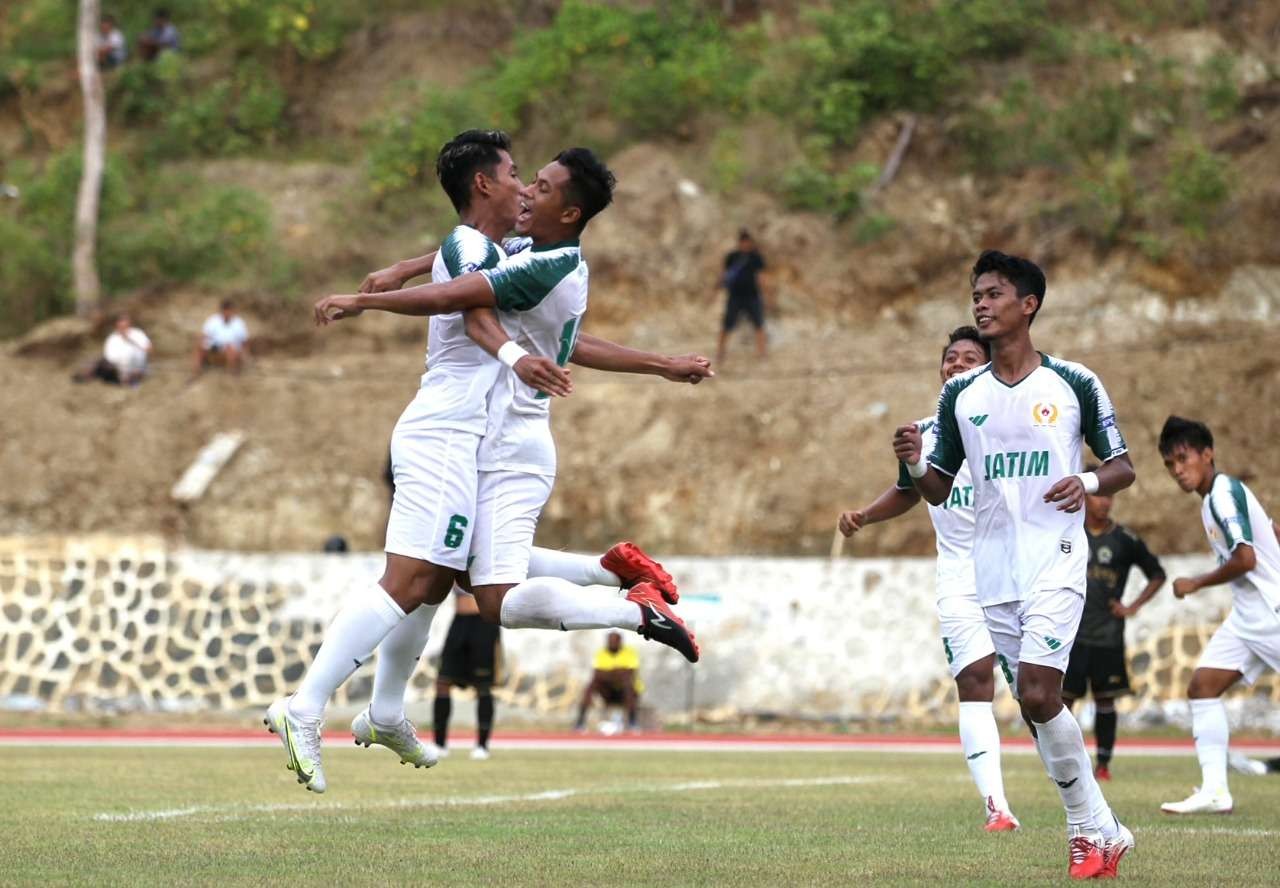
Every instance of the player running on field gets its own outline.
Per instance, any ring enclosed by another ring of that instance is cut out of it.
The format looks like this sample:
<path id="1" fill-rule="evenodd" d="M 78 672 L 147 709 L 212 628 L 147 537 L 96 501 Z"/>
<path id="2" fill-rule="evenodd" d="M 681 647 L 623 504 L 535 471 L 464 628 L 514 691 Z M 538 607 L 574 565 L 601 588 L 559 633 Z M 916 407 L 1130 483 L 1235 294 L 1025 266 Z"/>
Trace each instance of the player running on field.
<path id="1" fill-rule="evenodd" d="M 1019 827 L 1005 796 L 1001 765 L 999 729 L 993 713 L 995 652 L 976 594 L 972 553 L 974 527 L 973 490 L 967 462 L 960 469 L 948 500 L 940 506 L 929 506 L 929 514 L 935 530 L 937 550 L 936 604 L 944 651 L 959 696 L 959 729 L 964 755 L 983 802 L 987 832 L 1012 831 Z M 921 499 L 904 467 L 900 467 L 899 480 L 865 508 L 842 513 L 838 527 L 847 538 L 867 525 L 889 520 L 909 512 Z M 989 362 L 989 348 L 975 327 L 965 326 L 952 331 L 942 356 L 941 375 L 943 382 Z M 922 433 L 924 451 L 931 451 L 936 434 L 933 416 L 915 423 Z"/>
<path id="2" fill-rule="evenodd" d="M 699 659 L 696 642 L 653 583 L 638 583 L 621 600 L 611 595 L 591 595 L 558 576 L 527 579 L 532 539 L 538 516 L 551 491 L 555 470 L 555 449 L 550 430 L 548 400 L 512 376 L 504 376 L 491 394 L 488 424 L 481 447 L 477 515 L 472 544 L 471 585 L 483 618 L 510 628 L 583 629 L 613 627 L 629 629 L 678 649 L 691 663 Z M 370 308 L 409 314 L 431 314 L 480 306 L 500 308 L 508 334 L 540 356 L 555 356 L 562 365 L 574 351 L 587 301 L 588 272 L 578 242 L 586 223 L 611 202 L 615 177 L 587 148 L 562 151 L 524 192 L 525 207 L 516 229 L 532 237 L 533 246 L 493 269 L 463 276 L 454 281 L 386 293 L 328 297 L 316 304 L 317 322 L 324 323 L 355 315 Z M 693 365 L 684 374 L 696 378 L 697 365 Z"/>
<path id="3" fill-rule="evenodd" d="M 991 344 L 992 363 L 947 381 L 939 398 L 936 445 L 925 459 L 920 429 L 911 424 L 896 431 L 893 447 L 927 502 L 939 506 L 951 496 L 955 477 L 967 459 L 974 485 L 975 533 L 973 551 L 978 597 L 1001 664 L 1036 737 L 1038 751 L 1061 796 L 1068 823 L 1069 874 L 1074 878 L 1114 875 L 1122 856 L 1133 847 L 1133 835 L 1115 819 L 1094 777 L 1080 728 L 1061 700 L 1060 687 L 1083 608 L 1087 573 L 1087 545 L 1081 509 L 1086 493 L 1115 493 L 1131 484 L 1135 475 L 1111 403 L 1099 379 L 1085 367 L 1037 352 L 1028 331 L 1045 297 L 1045 275 L 1032 261 L 989 250 L 979 257 L 971 272 L 973 314 L 980 334 Z M 1082 474 L 1082 438 L 1103 463 L 1096 473 Z"/>
<path id="4" fill-rule="evenodd" d="M 1086 496 L 1085 525 L 1089 548 L 1089 558 L 1086 601 L 1062 687 L 1063 699 L 1069 709 L 1091 689 L 1095 703 L 1096 780 L 1110 780 L 1109 765 L 1113 755 L 1117 729 L 1116 698 L 1131 693 L 1127 674 L 1124 631 L 1126 618 L 1135 615 L 1163 586 L 1166 576 L 1158 560 L 1139 537 L 1127 528 L 1111 520 L 1112 496 L 1096 494 Z M 1131 605 L 1124 605 L 1122 599 L 1131 568 L 1136 565 L 1148 581 L 1145 587 Z M 1096 472 L 1097 465 L 1088 465 L 1085 472 Z"/>
<path id="5" fill-rule="evenodd" d="M 1268 670 L 1280 672 L 1280 553 L 1275 526 L 1251 490 L 1239 480 L 1216 469 L 1213 436 L 1206 424 L 1170 415 L 1161 431 L 1158 446 L 1167 470 L 1184 492 L 1196 492 L 1202 497 L 1201 518 L 1219 566 L 1199 576 L 1174 579 L 1173 594 L 1180 599 L 1212 586 L 1231 584 L 1232 609 L 1203 650 L 1188 689 L 1196 749 L 1202 773 L 1201 785 L 1184 801 L 1164 803 L 1160 810 L 1172 814 L 1230 814 L 1234 807 L 1227 780 L 1229 727 L 1222 695 L 1240 680 L 1251 685 Z"/>
<path id="6" fill-rule="evenodd" d="M 296 694 L 268 709 L 267 725 L 280 736 L 292 768 L 306 788 L 322 793 L 327 786 L 320 761 L 320 720 L 330 695 L 378 648 L 380 655 L 373 704 L 352 723 L 355 737 L 385 744 L 418 767 L 436 763 L 403 714 L 403 693 L 424 646 L 434 612 L 467 562 L 467 538 L 475 521 L 476 459 L 487 419 L 487 396 L 502 367 L 458 331 L 467 324 L 458 307 L 431 322 L 433 348 L 419 394 L 398 421 L 391 446 L 396 484 L 387 536 L 387 565 L 381 580 L 365 594 L 350 598 L 334 619 Z M 504 134 L 469 132 L 445 146 L 438 161 L 438 172 L 464 223 L 448 239 L 434 262 L 433 277 L 443 282 L 472 266 L 495 265 L 500 257 L 491 243 L 515 222 L 524 198 Z M 516 348 L 510 364 L 548 365 L 559 374 L 554 362 Z M 600 340 L 599 349 L 634 353 Z M 672 359 L 683 368 L 693 362 Z"/>

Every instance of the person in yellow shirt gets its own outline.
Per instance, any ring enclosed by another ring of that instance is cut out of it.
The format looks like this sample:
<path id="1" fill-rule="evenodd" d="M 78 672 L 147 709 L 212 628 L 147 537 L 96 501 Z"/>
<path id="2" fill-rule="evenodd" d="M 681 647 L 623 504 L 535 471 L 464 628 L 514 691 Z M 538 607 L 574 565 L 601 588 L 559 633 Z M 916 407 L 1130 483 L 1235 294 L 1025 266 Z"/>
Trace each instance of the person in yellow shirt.
<path id="1" fill-rule="evenodd" d="M 592 679 L 585 690 L 581 701 L 575 729 L 579 731 L 585 730 L 586 716 L 594 696 L 599 696 L 605 705 L 622 705 L 626 709 L 628 730 L 637 730 L 637 718 L 638 698 L 643 689 L 643 684 L 638 675 L 639 659 L 635 650 L 623 644 L 622 634 L 615 631 L 608 634 L 605 647 L 599 650 L 594 657 Z"/>

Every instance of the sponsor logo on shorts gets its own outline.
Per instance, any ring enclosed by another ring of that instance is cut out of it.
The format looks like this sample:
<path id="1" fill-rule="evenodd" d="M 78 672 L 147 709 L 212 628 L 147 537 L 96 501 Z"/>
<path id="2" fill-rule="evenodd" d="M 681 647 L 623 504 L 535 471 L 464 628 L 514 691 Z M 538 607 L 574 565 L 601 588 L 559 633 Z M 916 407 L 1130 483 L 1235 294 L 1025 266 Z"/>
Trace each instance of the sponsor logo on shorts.
<path id="1" fill-rule="evenodd" d="M 942 641 L 948 665 L 952 663 L 954 658 L 952 649 L 950 647 L 948 638 L 944 637 L 943 636 Z"/>
<path id="2" fill-rule="evenodd" d="M 1048 636 L 1041 636 L 1046 646 L 1052 651 L 1056 651 L 1062 646 L 1062 642 L 1055 638 Z"/>
<path id="3" fill-rule="evenodd" d="M 988 414 L 982 414 L 969 417 L 970 422 L 976 427 L 981 427 L 988 418 Z"/>

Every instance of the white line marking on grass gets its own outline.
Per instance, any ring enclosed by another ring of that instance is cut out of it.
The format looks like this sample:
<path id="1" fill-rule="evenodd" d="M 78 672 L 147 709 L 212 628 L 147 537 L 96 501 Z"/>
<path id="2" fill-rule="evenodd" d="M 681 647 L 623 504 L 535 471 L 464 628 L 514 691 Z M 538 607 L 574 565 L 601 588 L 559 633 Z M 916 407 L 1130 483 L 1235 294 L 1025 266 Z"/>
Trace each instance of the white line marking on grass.
<path id="1" fill-rule="evenodd" d="M 1164 829 L 1157 827 L 1149 831 L 1164 834 L 1209 835 L 1270 838 L 1280 836 L 1280 831 L 1253 828 L 1235 829 L 1224 827 L 1177 827 Z"/>
<path id="2" fill-rule="evenodd" d="M 205 817 L 220 821 L 243 820 L 253 816 L 300 812 L 326 814 L 360 810 L 387 810 L 441 807 L 462 807 L 555 801 L 586 795 L 632 794 L 746 788 L 786 788 L 843 786 L 890 782 L 890 777 L 842 775 L 830 777 L 808 778 L 707 781 L 591 788 L 565 788 L 522 794 L 471 796 L 450 796 L 392 799 L 363 802 L 275 803 L 251 805 L 203 805 L 180 808 L 97 813 L 92 816 L 94 821 L 110 823 L 152 822 Z"/>

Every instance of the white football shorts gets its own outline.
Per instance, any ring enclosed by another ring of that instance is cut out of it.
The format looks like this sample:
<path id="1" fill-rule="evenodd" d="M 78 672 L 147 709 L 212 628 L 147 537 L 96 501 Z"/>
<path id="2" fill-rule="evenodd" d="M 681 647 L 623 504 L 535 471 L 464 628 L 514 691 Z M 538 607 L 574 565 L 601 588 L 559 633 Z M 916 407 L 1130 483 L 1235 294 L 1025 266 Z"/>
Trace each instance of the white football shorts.
<path id="1" fill-rule="evenodd" d="M 939 557 L 936 569 L 936 605 L 944 651 L 952 678 L 957 677 L 962 670 L 973 663 L 993 654 L 995 650 L 986 623 L 983 611 L 977 599 L 973 560 Z"/>
<path id="2" fill-rule="evenodd" d="M 391 457 L 395 488 L 386 536 L 385 551 L 461 571 L 466 569 L 475 523 L 477 486 L 477 453 L 481 438 L 479 434 L 446 428 L 417 428 L 398 424 L 391 439 Z"/>
<path id="3" fill-rule="evenodd" d="M 470 581 L 473 586 L 520 583 L 528 578 L 528 568 L 537 522 L 553 488 L 554 477 L 546 475 L 501 470 L 479 473 L 475 529 L 471 545 Z"/>
<path id="4" fill-rule="evenodd" d="M 1200 655 L 1198 667 L 1241 672 L 1245 684 L 1252 685 L 1268 670 L 1280 673 L 1280 632 L 1271 637 L 1243 637 L 1234 630 L 1228 621 L 1217 629 Z"/>
<path id="5" fill-rule="evenodd" d="M 1001 667 L 1012 691 L 1017 697 L 1017 674 L 1019 664 L 1023 662 L 1049 667 L 1065 674 L 1084 606 L 1084 596 L 1073 589 L 1036 590 L 1021 601 L 1002 603 L 983 608 L 986 623 Z"/>

